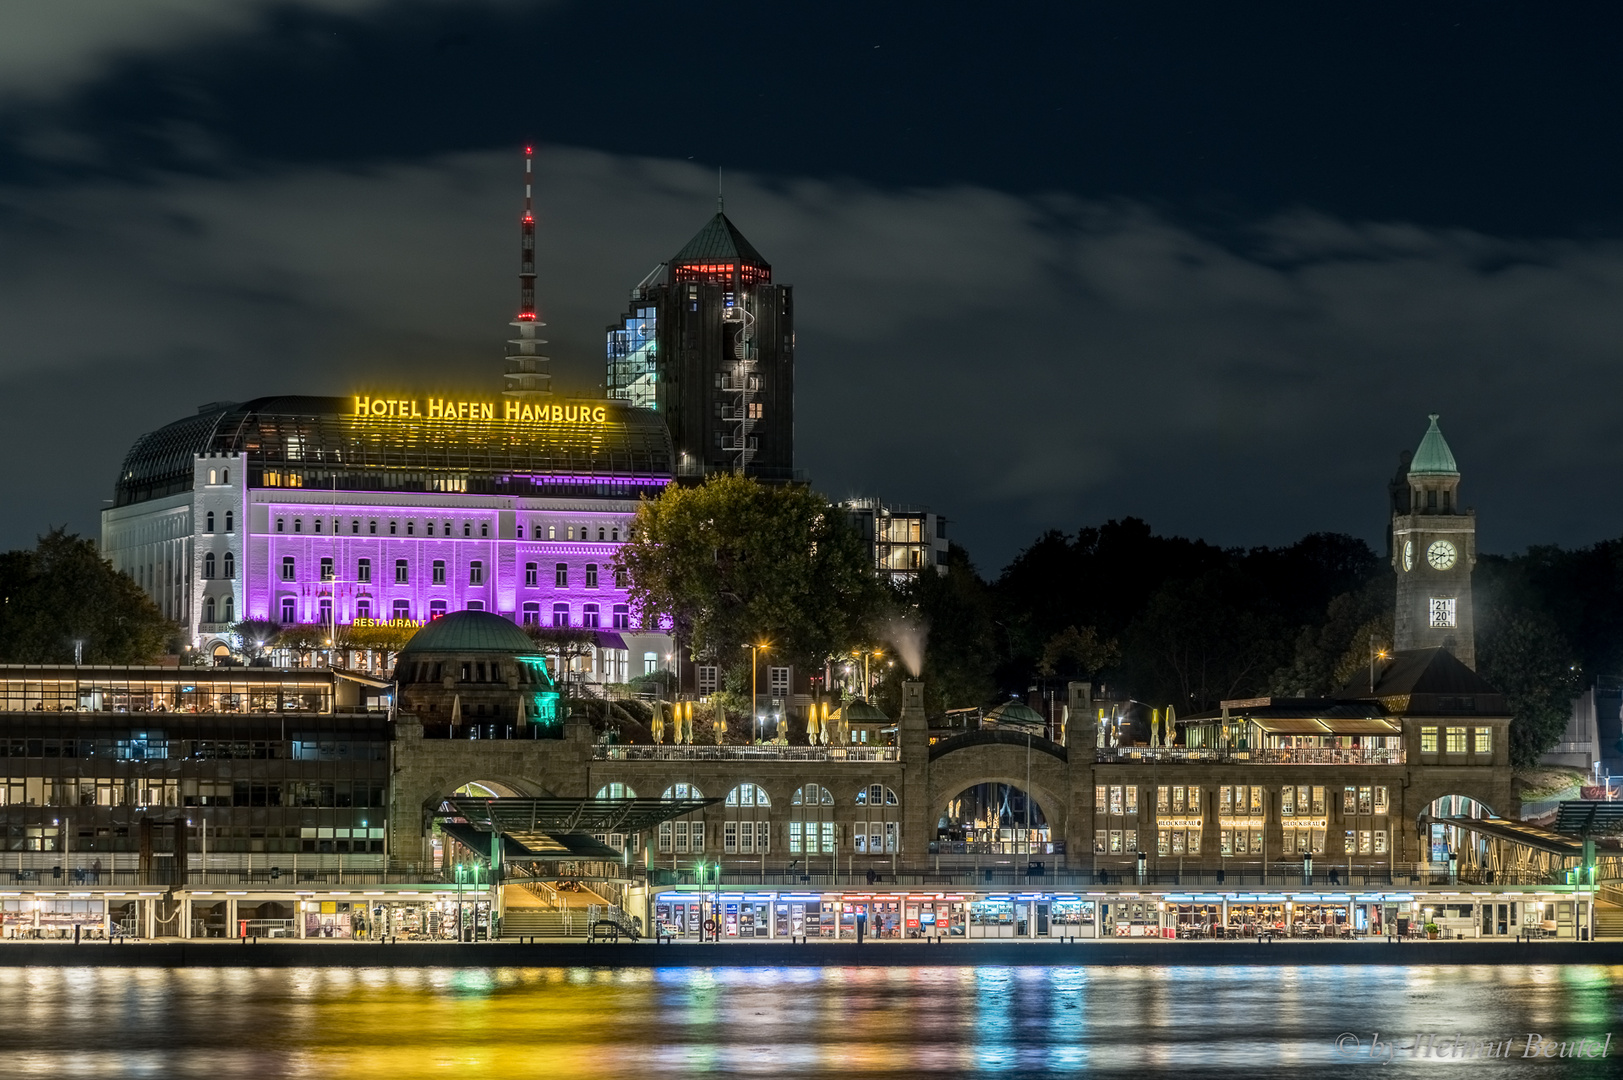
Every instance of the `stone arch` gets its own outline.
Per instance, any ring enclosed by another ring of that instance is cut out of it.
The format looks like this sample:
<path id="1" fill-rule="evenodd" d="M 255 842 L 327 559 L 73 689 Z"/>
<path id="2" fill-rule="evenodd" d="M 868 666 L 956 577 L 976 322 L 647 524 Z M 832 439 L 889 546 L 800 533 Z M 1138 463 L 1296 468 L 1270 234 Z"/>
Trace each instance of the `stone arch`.
<path id="1" fill-rule="evenodd" d="M 1503 817 L 1492 800 L 1493 792 L 1481 790 L 1481 785 L 1437 783 L 1413 789 L 1411 806 L 1406 808 L 1418 847 L 1413 859 L 1418 862 L 1446 866 L 1450 853 L 1455 856 L 1456 869 L 1466 880 L 1480 882 L 1490 873 L 1503 880 L 1507 869 L 1514 876 L 1527 868 L 1502 865 L 1503 849 L 1498 850 L 1481 834 L 1462 826 L 1442 824 L 1433 819 Z"/>
<path id="2" fill-rule="evenodd" d="M 952 750 L 931 760 L 929 768 L 927 829 L 932 839 L 937 822 L 952 799 L 971 786 L 983 783 L 1003 783 L 1024 791 L 1033 799 L 1047 821 L 1051 835 L 1056 841 L 1065 838 L 1069 824 L 1069 776 L 1067 762 L 1033 747 L 1028 763 L 1026 747 L 1003 744 L 973 744 Z"/>

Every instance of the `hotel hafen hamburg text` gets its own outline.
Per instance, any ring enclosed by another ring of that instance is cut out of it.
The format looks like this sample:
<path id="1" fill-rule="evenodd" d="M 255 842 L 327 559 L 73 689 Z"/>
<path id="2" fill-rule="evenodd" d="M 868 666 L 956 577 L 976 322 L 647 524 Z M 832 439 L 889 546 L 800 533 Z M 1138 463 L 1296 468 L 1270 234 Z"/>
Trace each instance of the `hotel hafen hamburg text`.
<path id="1" fill-rule="evenodd" d="M 634 662 L 653 636 L 618 622 L 626 591 L 606 570 L 639 496 L 670 481 L 670 439 L 654 413 L 611 402 L 526 421 L 412 397 L 385 417 L 361 399 L 277 398 L 214 406 L 142 438 L 127 459 L 105 522 L 106 553 L 213 650 L 228 622 L 243 616 L 293 623 L 395 616 L 425 622 L 385 678 L 321 668 L 0 668 L 0 809 L 9 841 L 0 873 L 0 916 L 7 937 L 118 933 L 143 936 L 428 936 L 562 932 L 519 879 L 577 880 L 642 923 L 690 938 L 712 925 L 722 937 L 1035 937 L 1415 934 L 1588 936 L 1598 919 L 1589 873 L 1616 878 L 1616 856 L 1521 822 L 1511 785 L 1505 700 L 1470 667 L 1475 515 L 1459 506 L 1459 470 L 1434 421 L 1393 504 L 1398 647 L 1332 698 L 1243 700 L 1179 720 L 1171 745 L 1131 745 L 1086 684 L 1073 684 L 1058 742 L 1005 707 L 996 728 L 934 729 L 913 683 L 888 740 L 852 745 L 845 730 L 788 745 L 693 746 L 680 703 L 662 709 L 658 745 L 605 745 L 594 740 L 585 705 L 562 709 L 554 672 L 518 624 L 551 618 L 617 635 Z"/>

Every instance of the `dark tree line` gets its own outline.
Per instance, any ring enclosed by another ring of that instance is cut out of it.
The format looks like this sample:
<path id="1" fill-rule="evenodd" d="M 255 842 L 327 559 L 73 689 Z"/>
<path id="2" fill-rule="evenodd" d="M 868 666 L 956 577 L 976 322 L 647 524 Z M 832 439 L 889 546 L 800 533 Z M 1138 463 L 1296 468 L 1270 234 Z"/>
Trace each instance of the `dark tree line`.
<path id="1" fill-rule="evenodd" d="M 113 569 L 90 541 L 56 528 L 39 539 L 35 548 L 0 553 L 0 661 L 12 663 L 73 663 L 76 641 L 81 643 L 83 663 L 147 663 L 175 646 L 178 630 L 128 576 Z"/>
<path id="2" fill-rule="evenodd" d="M 898 601 L 930 628 L 923 672 L 932 710 L 990 704 L 1042 684 L 1089 677 L 1152 705 L 1176 704 L 1181 714 L 1216 707 L 1221 700 L 1265 695 L 1318 697 L 1339 689 L 1366 672 L 1372 651 L 1392 647 L 1393 570 L 1362 539 L 1316 532 L 1289 546 L 1223 549 L 1198 540 L 1156 535 L 1145 521 L 1129 518 L 1067 534 L 1052 530 L 1037 538 L 992 581 L 982 577 L 961 548 L 952 548 L 946 576 L 925 575 L 904 590 Z M 1529 763 L 1558 739 L 1570 712 L 1570 699 L 1591 675 L 1623 674 L 1623 540 L 1574 551 L 1538 547 L 1521 556 L 1481 558 L 1475 582 L 1478 670 L 1508 696 L 1514 715 L 1513 754 L 1519 764 Z"/>

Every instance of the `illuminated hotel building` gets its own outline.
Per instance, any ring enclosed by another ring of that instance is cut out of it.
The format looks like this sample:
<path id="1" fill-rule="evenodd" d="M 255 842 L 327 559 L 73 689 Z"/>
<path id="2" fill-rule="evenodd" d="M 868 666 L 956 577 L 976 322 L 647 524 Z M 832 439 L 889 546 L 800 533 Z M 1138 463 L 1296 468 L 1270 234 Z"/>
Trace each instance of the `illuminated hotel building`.
<path id="1" fill-rule="evenodd" d="M 670 260 L 660 264 L 632 290 L 631 308 L 606 330 L 606 388 L 609 397 L 657 410 L 671 431 L 679 476 L 698 477 L 715 472 L 737 472 L 767 480 L 793 480 L 794 317 L 792 287 L 773 283 L 771 266 L 719 209 L 711 221 Z"/>
<path id="2" fill-rule="evenodd" d="M 665 635 L 638 633 L 623 580 L 617 582 L 610 562 L 627 533 L 639 496 L 656 494 L 672 477 L 670 438 L 656 413 L 614 401 L 401 399 L 373 394 L 347 398 L 269 397 L 242 403 L 217 403 L 141 437 L 127 455 L 102 524 L 102 551 L 116 568 L 129 574 L 207 655 L 229 652 L 228 625 L 245 618 L 340 627 L 361 620 L 427 621 L 454 610 L 487 610 L 524 624 L 577 627 L 599 632 L 601 680 L 619 682 L 654 669 L 671 647 Z"/>

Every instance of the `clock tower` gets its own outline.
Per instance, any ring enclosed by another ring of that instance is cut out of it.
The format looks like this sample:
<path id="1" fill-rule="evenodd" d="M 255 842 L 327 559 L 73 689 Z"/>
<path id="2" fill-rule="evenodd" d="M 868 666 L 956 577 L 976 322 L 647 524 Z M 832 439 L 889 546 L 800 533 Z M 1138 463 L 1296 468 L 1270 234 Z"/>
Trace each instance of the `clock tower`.
<path id="1" fill-rule="evenodd" d="M 1432 413 L 1428 429 L 1408 466 L 1406 498 L 1395 491 L 1392 525 L 1393 562 L 1396 573 L 1395 647 L 1398 651 L 1443 646 L 1468 667 L 1475 668 L 1471 573 L 1476 559 L 1474 511 L 1459 506 L 1460 472 L 1437 423 L 1438 415 Z"/>

